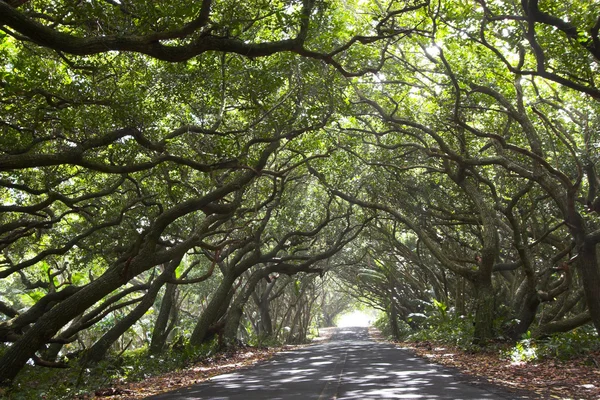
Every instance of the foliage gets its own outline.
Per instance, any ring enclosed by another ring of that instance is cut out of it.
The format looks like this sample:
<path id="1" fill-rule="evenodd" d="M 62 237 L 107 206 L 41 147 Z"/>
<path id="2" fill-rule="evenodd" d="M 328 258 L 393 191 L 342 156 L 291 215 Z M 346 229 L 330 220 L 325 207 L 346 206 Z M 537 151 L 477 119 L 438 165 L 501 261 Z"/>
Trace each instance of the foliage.
<path id="1" fill-rule="evenodd" d="M 556 359 L 564 361 L 587 355 L 596 352 L 600 350 L 600 340 L 596 332 L 589 326 L 585 326 L 569 332 L 554 334 L 546 338 L 535 339 L 530 337 L 525 337 L 517 342 L 514 347 L 506 351 L 506 357 L 514 362 L 523 361 L 534 361 L 544 359 Z"/>
<path id="2" fill-rule="evenodd" d="M 373 324 L 375 328 L 379 330 L 383 336 L 389 339 L 393 338 L 392 330 L 389 318 L 387 314 L 382 313 Z M 400 340 L 407 338 L 413 331 L 410 325 L 404 321 L 400 320 L 398 322 L 400 333 Z"/>
<path id="3" fill-rule="evenodd" d="M 353 297 L 387 313 L 387 324 L 395 337 L 407 331 L 406 323 L 420 330 L 413 337 L 442 338 L 458 344 L 491 342 L 500 334 L 515 340 L 530 331 L 537 337 L 577 328 L 591 321 L 600 333 L 600 272 L 597 247 L 600 243 L 600 146 L 599 36 L 597 9 L 586 2 L 410 1 L 252 1 L 235 5 L 229 0 L 194 2 L 73 2 L 58 0 L 49 5 L 39 1 L 0 1 L 0 344 L 0 385 L 8 385 L 31 359 L 41 366 L 59 362 L 69 353 L 87 350 L 96 361 L 153 342 L 158 352 L 178 337 L 199 346 L 224 325 L 230 343 L 245 332 L 251 341 L 305 341 L 321 312 L 329 324 Z M 587 347 L 586 338 L 576 336 L 550 339 L 549 348 L 559 355 L 571 344 Z M 327 293 L 314 276 L 334 273 L 340 297 Z M 515 357 L 530 357 L 544 346 L 538 340 L 520 343 Z"/>
<path id="4" fill-rule="evenodd" d="M 515 344 L 515 346 L 506 353 L 507 357 L 513 362 L 527 362 L 537 360 L 539 351 L 537 342 L 530 337 L 526 337 Z"/>
<path id="5" fill-rule="evenodd" d="M 595 331 L 588 325 L 569 332 L 551 335 L 548 339 L 543 339 L 538 341 L 539 345 L 539 351 L 543 357 L 556 358 L 563 360 L 574 358 L 578 356 L 583 356 L 600 350 L 600 339 Z"/>
<path id="6" fill-rule="evenodd" d="M 468 317 L 449 313 L 444 302 L 441 302 L 434 299 L 426 308 L 422 318 L 418 318 L 418 327 L 415 332 L 407 336 L 407 339 L 413 341 L 435 341 L 450 344 L 464 348 L 471 348 L 473 331 L 473 319 Z"/>
<path id="7" fill-rule="evenodd" d="M 210 342 L 199 348 L 193 348 L 186 346 L 171 349 L 165 354 L 158 356 L 150 354 L 146 348 L 142 348 L 124 352 L 121 356 L 102 361 L 95 366 L 80 368 L 75 360 L 71 360 L 71 368 L 65 370 L 45 369 L 27 367 L 19 377 L 13 386 L 12 390 L 7 393 L 7 398 L 16 400 L 37 398 L 56 399 L 71 399 L 80 396 L 91 395 L 96 389 L 107 387 L 119 383 L 140 381 L 166 372 L 184 369 L 204 358 L 214 355 L 216 351 L 216 342 Z"/>
<path id="8" fill-rule="evenodd" d="M 253 347 L 264 348 L 271 348 L 281 346 L 282 342 L 276 338 L 269 336 L 260 335 L 252 334 L 248 340 L 248 345 Z"/>

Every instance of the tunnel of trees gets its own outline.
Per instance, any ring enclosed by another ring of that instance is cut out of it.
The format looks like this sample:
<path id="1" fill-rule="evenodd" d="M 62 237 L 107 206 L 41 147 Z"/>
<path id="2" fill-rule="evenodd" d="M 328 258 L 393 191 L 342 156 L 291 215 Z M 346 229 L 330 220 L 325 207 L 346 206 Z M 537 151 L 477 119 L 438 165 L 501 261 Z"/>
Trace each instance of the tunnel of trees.
<path id="1" fill-rule="evenodd" d="M 527 332 L 538 337 L 587 325 L 600 332 L 600 270 L 596 248 L 600 240 L 600 88 L 600 14 L 591 1 L 406 0 L 160 1 L 132 0 L 0 0 L 0 383 L 8 386 L 25 366 L 62 367 L 69 355 L 88 366 L 118 352 L 144 347 L 156 355 L 176 345 L 197 347 L 216 337 L 225 346 L 254 337 L 295 342 L 305 341 L 310 326 L 329 324 L 357 298 L 385 312 L 396 337 L 407 324 L 418 330 L 418 318 L 430 305 L 469 321 L 469 339 L 482 345 L 495 338 L 517 339 Z"/>

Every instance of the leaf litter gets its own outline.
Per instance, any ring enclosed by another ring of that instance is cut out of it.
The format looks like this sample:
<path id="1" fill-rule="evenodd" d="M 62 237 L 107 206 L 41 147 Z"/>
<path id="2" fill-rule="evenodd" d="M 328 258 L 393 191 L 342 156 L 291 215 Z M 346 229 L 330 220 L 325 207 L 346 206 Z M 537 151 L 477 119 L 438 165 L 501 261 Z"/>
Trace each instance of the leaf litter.
<path id="1" fill-rule="evenodd" d="M 438 364 L 455 368 L 464 374 L 478 378 L 482 378 L 489 382 L 509 389 L 527 391 L 532 394 L 528 397 L 534 399 L 552 399 L 575 400 L 600 399 L 600 351 L 591 352 L 586 355 L 565 361 L 554 359 L 514 362 L 501 356 L 501 352 L 489 350 L 474 352 L 447 345 L 439 345 L 433 342 L 401 343 L 403 348 L 411 350 L 417 355 Z"/>
<path id="2" fill-rule="evenodd" d="M 291 350 L 301 347 L 303 345 L 285 346 L 276 347 L 243 347 L 219 353 L 201 360 L 188 368 L 155 376 L 136 382 L 130 382 L 116 383 L 109 387 L 97 389 L 93 395 L 79 398 L 82 399 L 132 400 L 144 398 L 204 382 L 215 376 L 232 372 L 258 363 L 269 359 L 279 352 Z M 335 328 L 320 329 L 320 335 L 312 341 L 319 342 L 329 340 Z"/>

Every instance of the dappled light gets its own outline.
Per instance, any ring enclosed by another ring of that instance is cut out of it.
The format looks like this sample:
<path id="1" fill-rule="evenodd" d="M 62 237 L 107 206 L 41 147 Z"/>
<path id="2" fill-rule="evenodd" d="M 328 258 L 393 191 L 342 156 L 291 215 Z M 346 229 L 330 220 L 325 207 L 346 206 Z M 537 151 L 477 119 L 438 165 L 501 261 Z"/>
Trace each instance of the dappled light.
<path id="1" fill-rule="evenodd" d="M 568 389 L 579 398 L 600 396 L 597 376 L 581 369 L 600 370 L 600 12 L 594 1 L 405 0 L 173 1 L 121 0 L 0 0 L 0 397 L 52 400 L 108 394 L 117 386 L 223 362 L 229 372 L 276 349 L 291 350 L 253 372 L 237 372 L 214 379 L 215 398 L 262 395 L 273 398 L 320 398 L 455 398 L 460 389 L 466 398 L 494 398 L 488 392 L 470 391 L 446 371 L 417 360 L 408 352 L 378 343 L 388 340 L 423 349 L 425 357 L 447 348 L 441 360 L 459 360 L 462 353 L 489 351 L 494 361 L 528 372 L 535 363 L 545 364 L 548 396 Z M 583 360 L 575 380 L 555 379 L 554 372 L 573 359 Z M 533 379 L 503 379 L 504 384 L 532 390 Z M 151 394 L 193 383 L 191 379 L 161 386 Z M 191 398 L 204 395 L 209 386 L 189 389 Z M 477 368 L 477 374 L 491 376 L 490 368 Z"/>
<path id="2" fill-rule="evenodd" d="M 461 399 L 498 400 L 503 398 L 496 387 L 468 383 L 455 377 L 449 370 L 430 364 L 406 351 L 389 344 L 371 342 L 366 328 L 349 327 L 339 329 L 330 342 L 288 352 L 281 354 L 269 362 L 255 368 L 215 377 L 209 383 L 150 398 L 155 400 L 208 398 L 225 400 L 294 399 L 344 399 L 351 400 L 374 399 L 414 399 L 449 400 Z"/>

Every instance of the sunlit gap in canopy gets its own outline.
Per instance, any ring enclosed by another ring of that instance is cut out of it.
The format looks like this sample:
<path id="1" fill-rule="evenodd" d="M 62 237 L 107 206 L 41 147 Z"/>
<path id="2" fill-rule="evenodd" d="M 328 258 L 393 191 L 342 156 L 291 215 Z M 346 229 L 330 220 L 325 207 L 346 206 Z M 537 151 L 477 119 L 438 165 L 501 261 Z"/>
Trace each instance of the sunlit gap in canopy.
<path id="1" fill-rule="evenodd" d="M 336 323 L 337 327 L 366 327 L 370 326 L 374 323 L 377 318 L 377 312 L 372 309 L 367 309 L 365 310 L 353 310 L 349 312 L 343 314 L 339 316 Z"/>

